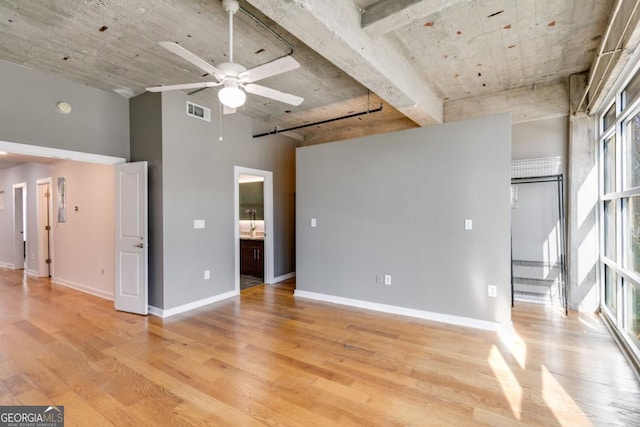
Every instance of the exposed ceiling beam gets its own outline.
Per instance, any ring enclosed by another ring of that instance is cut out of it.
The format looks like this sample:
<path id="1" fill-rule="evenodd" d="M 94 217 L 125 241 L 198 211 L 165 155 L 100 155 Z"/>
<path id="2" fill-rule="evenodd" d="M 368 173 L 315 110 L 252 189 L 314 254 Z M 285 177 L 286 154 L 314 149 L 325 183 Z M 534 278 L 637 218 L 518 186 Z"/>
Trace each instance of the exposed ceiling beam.
<path id="1" fill-rule="evenodd" d="M 409 24 L 417 19 L 425 17 L 437 12 L 445 8 L 467 0 L 403 0 L 387 1 L 381 0 L 363 10 L 361 18 L 361 26 L 371 35 L 383 35 L 394 30 L 399 27 Z"/>
<path id="2" fill-rule="evenodd" d="M 545 86 L 522 87 L 466 99 L 447 101 L 445 105 L 445 122 L 464 120 L 476 117 L 507 112 L 512 112 L 512 123 L 517 123 L 565 116 L 569 115 L 569 106 L 568 82 L 564 82 Z"/>
<path id="3" fill-rule="evenodd" d="M 436 91 L 430 87 L 420 72 L 385 38 L 372 36 L 361 28 L 361 12 L 351 1 L 339 0 L 247 0 L 253 5 L 300 40 L 400 111 L 406 116 L 421 126 L 442 123 L 443 113 L 443 101 Z"/>

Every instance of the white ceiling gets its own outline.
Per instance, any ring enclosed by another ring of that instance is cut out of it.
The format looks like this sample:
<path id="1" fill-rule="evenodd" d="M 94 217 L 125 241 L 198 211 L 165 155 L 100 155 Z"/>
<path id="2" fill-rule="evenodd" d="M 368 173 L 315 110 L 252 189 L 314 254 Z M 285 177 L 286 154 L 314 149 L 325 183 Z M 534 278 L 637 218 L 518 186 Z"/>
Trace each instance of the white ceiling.
<path id="1" fill-rule="evenodd" d="M 249 69 L 291 52 L 302 68 L 264 80 L 261 84 L 305 97 L 305 101 L 297 108 L 251 95 L 242 113 L 261 121 L 266 129 L 298 126 L 384 106 L 382 112 L 296 130 L 304 145 L 442 122 L 443 105 L 450 101 L 486 96 L 509 89 L 562 82 L 571 74 L 588 71 L 605 30 L 615 0 L 305 0 L 243 0 L 235 21 L 235 60 Z M 157 45 L 161 41 L 174 41 L 215 65 L 226 60 L 228 48 L 227 18 L 218 0 L 142 0 L 46 1 L 38 0 L 5 0 L 0 3 L 0 59 L 8 61 L 127 97 L 142 93 L 145 87 L 162 84 L 175 84 L 210 80 L 203 72 Z M 210 88 L 193 96 L 215 98 L 217 88 Z M 248 13 L 252 14 L 269 29 L 256 22 Z"/>

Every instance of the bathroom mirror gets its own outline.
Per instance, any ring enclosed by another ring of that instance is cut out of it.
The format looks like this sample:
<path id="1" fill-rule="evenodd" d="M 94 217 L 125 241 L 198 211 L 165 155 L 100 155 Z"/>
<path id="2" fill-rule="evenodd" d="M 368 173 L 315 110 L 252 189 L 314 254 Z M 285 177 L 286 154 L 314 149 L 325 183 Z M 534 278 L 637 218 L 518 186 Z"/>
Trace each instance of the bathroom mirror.
<path id="1" fill-rule="evenodd" d="M 251 219 L 246 212 L 247 209 L 255 209 L 256 213 L 255 220 L 264 220 L 263 182 L 248 182 L 239 184 L 239 220 L 247 220 Z"/>

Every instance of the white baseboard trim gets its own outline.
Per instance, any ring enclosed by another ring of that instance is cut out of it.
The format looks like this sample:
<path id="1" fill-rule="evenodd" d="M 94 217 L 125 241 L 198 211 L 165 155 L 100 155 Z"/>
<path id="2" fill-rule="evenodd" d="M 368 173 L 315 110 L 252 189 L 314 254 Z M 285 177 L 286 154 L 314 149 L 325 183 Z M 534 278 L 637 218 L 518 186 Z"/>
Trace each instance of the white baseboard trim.
<path id="1" fill-rule="evenodd" d="M 360 300 L 329 295 L 300 290 L 294 290 L 294 297 L 299 297 L 354 307 L 367 309 L 375 311 L 412 317 L 460 326 L 492 331 L 497 331 L 502 329 L 503 325 L 499 323 L 464 317 L 426 311 Z"/>
<path id="2" fill-rule="evenodd" d="M 295 272 L 291 272 L 274 278 L 274 279 L 273 283 L 275 284 L 294 277 L 296 276 L 296 274 Z"/>
<path id="3" fill-rule="evenodd" d="M 14 269 L 14 264 L 12 263 L 8 263 L 0 261 L 0 267 L 10 269 Z"/>
<path id="4" fill-rule="evenodd" d="M 187 312 L 226 299 L 240 295 L 238 291 L 234 290 L 211 297 L 189 303 L 168 309 L 163 309 L 149 305 L 149 314 L 157 317 L 164 318 Z"/>
<path id="5" fill-rule="evenodd" d="M 87 286 L 56 277 L 51 278 L 52 283 L 83 292 L 97 297 L 112 301 L 114 300 L 114 295 L 113 293 L 95 289 Z"/>
<path id="6" fill-rule="evenodd" d="M 28 269 L 25 271 L 27 276 L 35 278 L 39 278 L 39 272 L 35 270 Z"/>

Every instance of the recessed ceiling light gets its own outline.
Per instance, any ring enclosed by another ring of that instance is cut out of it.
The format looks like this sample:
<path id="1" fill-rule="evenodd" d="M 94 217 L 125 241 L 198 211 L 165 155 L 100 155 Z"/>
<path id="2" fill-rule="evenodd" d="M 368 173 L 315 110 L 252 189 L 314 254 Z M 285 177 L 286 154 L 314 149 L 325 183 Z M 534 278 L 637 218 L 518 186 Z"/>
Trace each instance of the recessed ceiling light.
<path id="1" fill-rule="evenodd" d="M 58 111 L 64 114 L 68 114 L 72 111 L 72 107 L 68 102 L 64 101 L 61 101 L 56 104 Z"/>

